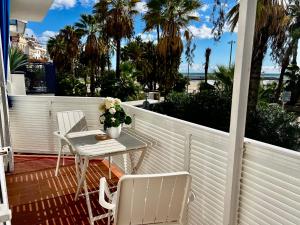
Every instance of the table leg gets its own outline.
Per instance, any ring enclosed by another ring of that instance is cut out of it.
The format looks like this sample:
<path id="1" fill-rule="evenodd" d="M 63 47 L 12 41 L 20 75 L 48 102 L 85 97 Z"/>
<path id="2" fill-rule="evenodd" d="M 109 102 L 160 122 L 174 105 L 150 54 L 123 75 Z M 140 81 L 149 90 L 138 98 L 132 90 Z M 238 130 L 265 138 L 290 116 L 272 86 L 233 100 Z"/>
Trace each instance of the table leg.
<path id="1" fill-rule="evenodd" d="M 85 175 L 86 177 L 86 173 L 88 166 L 89 162 L 89 158 L 88 157 L 84 157 L 84 162 L 83 167 L 81 164 L 80 168 L 81 166 L 81 176 L 78 184 L 76 193 L 75 197 L 75 201 L 78 200 L 78 197 L 81 189 L 83 185 L 86 178 Z"/>
<path id="2" fill-rule="evenodd" d="M 143 149 L 140 156 L 138 161 L 136 165 L 136 166 L 133 167 L 132 170 L 131 174 L 136 174 L 141 165 L 146 153 L 146 149 Z M 130 157 L 131 161 L 132 166 L 133 165 L 132 158 L 133 157 Z"/>

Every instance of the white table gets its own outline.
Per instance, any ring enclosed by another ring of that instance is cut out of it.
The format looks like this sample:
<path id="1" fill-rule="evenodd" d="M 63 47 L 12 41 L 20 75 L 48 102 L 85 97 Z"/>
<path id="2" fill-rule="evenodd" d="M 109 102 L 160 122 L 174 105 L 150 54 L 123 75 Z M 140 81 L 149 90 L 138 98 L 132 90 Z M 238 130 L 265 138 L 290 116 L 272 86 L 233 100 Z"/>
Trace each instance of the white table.
<path id="1" fill-rule="evenodd" d="M 127 160 L 127 154 L 130 153 L 131 166 L 132 169 L 131 174 L 136 173 L 140 166 L 144 158 L 146 150 L 148 146 L 153 144 L 151 139 L 137 132 L 132 129 L 123 129 L 121 135 L 118 139 L 111 139 L 103 141 L 99 141 L 95 139 L 95 134 L 91 133 L 92 134 L 81 132 L 83 135 L 78 134 L 80 133 L 72 133 L 67 136 L 68 139 L 74 149 L 75 154 L 75 159 L 76 169 L 78 184 L 75 199 L 76 201 L 78 199 L 80 192 L 83 187 L 88 209 L 90 224 L 93 225 L 96 220 L 102 219 L 102 216 L 95 217 L 93 216 L 86 179 L 86 174 L 88 167 L 90 159 L 94 158 L 105 157 L 109 157 L 109 173 L 111 173 L 110 162 L 111 164 L 111 157 L 115 155 L 123 155 L 124 159 L 125 172 L 127 172 L 126 162 Z M 132 158 L 131 153 L 141 151 L 141 154 L 135 166 Z"/>

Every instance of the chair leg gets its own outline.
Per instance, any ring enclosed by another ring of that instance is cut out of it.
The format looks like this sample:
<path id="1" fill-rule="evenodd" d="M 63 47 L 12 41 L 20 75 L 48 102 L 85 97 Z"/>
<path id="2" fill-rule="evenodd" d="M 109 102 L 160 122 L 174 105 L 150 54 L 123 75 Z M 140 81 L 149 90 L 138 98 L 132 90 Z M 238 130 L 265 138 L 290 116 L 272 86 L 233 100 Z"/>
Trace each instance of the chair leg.
<path id="1" fill-rule="evenodd" d="M 66 154 L 62 153 L 64 154 L 62 154 L 63 166 L 65 166 L 65 158 Z"/>
<path id="2" fill-rule="evenodd" d="M 108 223 L 106 224 L 111 225 L 111 215 L 109 215 L 108 218 Z"/>
<path id="3" fill-rule="evenodd" d="M 111 156 L 109 156 L 109 179 L 113 178 L 112 177 L 111 164 Z"/>
<path id="4" fill-rule="evenodd" d="M 80 164 L 80 157 L 77 155 L 75 155 L 75 167 L 76 171 L 77 185 L 79 184 L 80 176 L 80 172 L 79 168 Z"/>
<path id="5" fill-rule="evenodd" d="M 57 163 L 55 172 L 55 176 L 58 176 L 59 169 L 60 165 L 60 161 L 63 147 L 62 145 L 58 153 Z"/>

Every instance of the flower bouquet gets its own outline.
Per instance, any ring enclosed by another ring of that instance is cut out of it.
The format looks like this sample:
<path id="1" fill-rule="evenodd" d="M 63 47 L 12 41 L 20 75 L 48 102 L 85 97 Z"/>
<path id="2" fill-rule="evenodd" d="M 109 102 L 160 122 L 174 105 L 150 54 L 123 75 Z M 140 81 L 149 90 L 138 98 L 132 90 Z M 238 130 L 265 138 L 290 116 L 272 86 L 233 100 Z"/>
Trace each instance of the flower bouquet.
<path id="1" fill-rule="evenodd" d="M 118 99 L 107 97 L 104 101 L 99 107 L 101 114 L 99 119 L 101 124 L 103 124 L 106 131 L 108 135 L 112 138 L 117 138 L 120 136 L 121 132 L 122 124 L 124 124 L 128 125 L 132 123 L 132 121 L 131 117 L 126 114 L 124 110 L 121 106 L 121 101 Z"/>

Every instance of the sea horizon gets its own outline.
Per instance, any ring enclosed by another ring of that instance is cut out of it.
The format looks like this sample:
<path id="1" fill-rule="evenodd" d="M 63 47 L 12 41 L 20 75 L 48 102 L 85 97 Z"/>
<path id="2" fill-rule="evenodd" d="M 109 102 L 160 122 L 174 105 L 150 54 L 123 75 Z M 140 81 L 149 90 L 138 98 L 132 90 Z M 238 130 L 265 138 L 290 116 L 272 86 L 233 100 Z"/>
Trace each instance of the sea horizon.
<path id="1" fill-rule="evenodd" d="M 200 80 L 204 79 L 205 75 L 205 73 L 189 73 L 189 76 L 188 73 L 181 73 L 185 76 L 188 77 L 192 80 Z M 280 74 L 278 73 L 262 73 L 261 76 L 264 79 L 268 79 L 275 80 L 279 79 Z M 212 75 L 212 73 L 207 74 L 210 75 Z"/>

